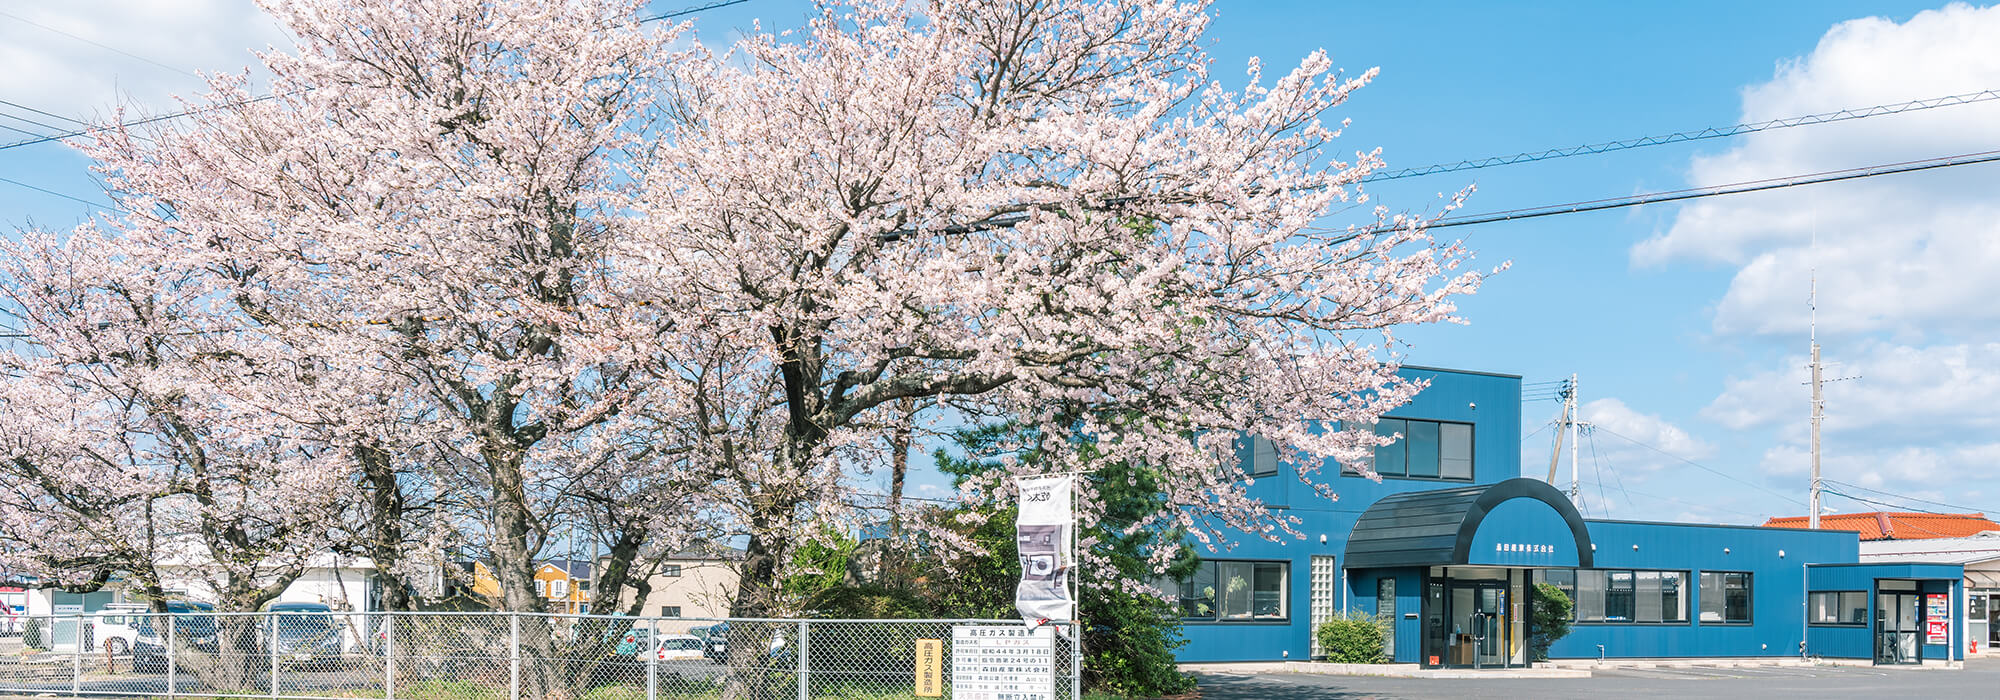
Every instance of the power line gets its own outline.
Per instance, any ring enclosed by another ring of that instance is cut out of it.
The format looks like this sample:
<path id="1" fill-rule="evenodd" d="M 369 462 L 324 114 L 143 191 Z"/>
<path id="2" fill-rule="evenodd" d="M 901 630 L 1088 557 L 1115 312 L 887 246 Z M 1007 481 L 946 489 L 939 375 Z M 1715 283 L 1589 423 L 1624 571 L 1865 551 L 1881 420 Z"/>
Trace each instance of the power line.
<path id="1" fill-rule="evenodd" d="M 1975 512 L 1979 513 L 2000 512 L 1992 509 L 1966 506 L 1918 498 L 1871 488 L 1837 480 L 1822 478 L 1823 483 L 1832 483 L 1877 494 L 1888 497 L 1947 508 L 1962 512 Z"/>
<path id="2" fill-rule="evenodd" d="M 277 94 L 268 94 L 244 100 L 197 108 L 109 125 L 93 127 L 0 145 L 0 151 L 66 139 L 118 128 L 123 128 L 191 116 L 212 111 L 276 99 Z M 683 16 L 703 11 L 745 3 L 751 0 L 724 0 L 705 5 L 641 19 L 639 23 L 644 23 Z"/>
<path id="3" fill-rule="evenodd" d="M 1363 182 L 1397 179 L 1585 155 L 1590 155 L 1629 149 L 1728 137 L 1767 130 L 1828 123 L 2000 99 L 2000 91 L 1988 90 L 1978 92 L 1861 108 L 1845 109 L 1832 112 L 1695 130 L 1576 146 L 1416 167 L 1366 176 Z"/>
<path id="4" fill-rule="evenodd" d="M 1640 491 L 1627 491 L 1628 494 L 1680 504 L 1692 508 L 1703 508 L 1717 510 L 1753 518 L 1762 518 L 1766 516 L 1716 505 L 1712 503 L 1705 503 L 1699 504 L 1668 496 Z M 1593 482 L 1583 481 L 1584 485 L 1598 486 L 1602 485 Z"/>
<path id="5" fill-rule="evenodd" d="M 141 125 L 251 104 L 274 99 L 279 96 L 274 94 L 154 116 L 110 125 L 94 127 L 0 145 L 0 151 L 91 134 L 114 129 Z"/>
<path id="6" fill-rule="evenodd" d="M 1730 480 L 1765 492 L 1801 506 L 1806 505 L 1797 499 L 1688 459 L 1600 426 L 1596 426 L 1592 430 L 1600 430 L 1631 443 L 1696 467 Z"/>
<path id="7" fill-rule="evenodd" d="M 1622 482 L 1622 477 L 1617 472 L 1614 465 L 1609 464 L 1607 459 L 1605 466 L 1613 475 L 1619 489 L 1625 496 L 1628 506 L 1632 506 L 1629 493 Z M 1585 431 L 1585 436 L 1590 438 L 1590 444 L 1594 464 L 1600 460 L 1599 454 L 1595 444 L 1594 435 L 1597 426 L 1593 424 L 1588 426 Z M 1600 483 L 1600 492 L 1602 487 Z"/>
<path id="8" fill-rule="evenodd" d="M 1877 506 L 1909 510 L 1921 513 L 1939 515 L 1945 514 L 1904 505 L 1900 505 L 1852 495 L 1835 489 L 1828 489 L 1823 487 L 1822 491 L 1847 498 L 1852 500 Z"/>
<path id="9" fill-rule="evenodd" d="M 110 206 L 115 209 L 117 205 L 106 202 L 87 200 L 77 197 L 8 178 L 0 177 L 0 181 L 46 194 L 66 199 L 83 204 L 95 207 Z M 0 334 L 0 337 L 21 337 L 13 335 Z"/>
<path id="10" fill-rule="evenodd" d="M 193 78 L 200 79 L 198 74 L 105 44 L 58 29 L 44 25 L 10 13 L 0 11 L 0 16 L 8 17 L 23 23 L 100 48 Z"/>
<path id="11" fill-rule="evenodd" d="M 55 113 L 46 111 L 28 106 L 5 100 L 0 100 L 0 105 L 4 105 L 20 109 L 87 127 L 92 126 L 89 122 Z"/>
<path id="12" fill-rule="evenodd" d="M 1511 210 L 1458 217 L 1448 217 L 1430 222 L 1426 228 L 1438 228 L 1482 224 L 1602 210 L 1708 197 L 1752 192 L 1910 172 L 2000 161 L 2000 149 L 1958 155 L 1780 177 L 1710 186 Z M 1393 225 L 1379 225 L 1358 229 L 1357 233 L 1372 233 L 1399 228 Z"/>
<path id="13" fill-rule="evenodd" d="M 751 0 L 723 0 L 705 5 L 657 15 L 641 19 L 639 23 L 644 23 L 683 16 L 708 10 L 721 8 L 748 2 Z"/>

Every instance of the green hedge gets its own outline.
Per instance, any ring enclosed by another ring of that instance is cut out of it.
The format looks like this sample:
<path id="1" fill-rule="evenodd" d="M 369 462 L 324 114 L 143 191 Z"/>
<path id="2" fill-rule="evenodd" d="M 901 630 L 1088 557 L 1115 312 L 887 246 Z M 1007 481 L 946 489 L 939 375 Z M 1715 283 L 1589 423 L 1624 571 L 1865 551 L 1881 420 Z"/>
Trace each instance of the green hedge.
<path id="1" fill-rule="evenodd" d="M 1365 664 L 1384 663 L 1388 661 L 1384 648 L 1385 636 L 1385 623 L 1375 617 L 1356 611 L 1324 622 L 1315 631 L 1316 638 L 1328 661 L 1339 663 Z"/>

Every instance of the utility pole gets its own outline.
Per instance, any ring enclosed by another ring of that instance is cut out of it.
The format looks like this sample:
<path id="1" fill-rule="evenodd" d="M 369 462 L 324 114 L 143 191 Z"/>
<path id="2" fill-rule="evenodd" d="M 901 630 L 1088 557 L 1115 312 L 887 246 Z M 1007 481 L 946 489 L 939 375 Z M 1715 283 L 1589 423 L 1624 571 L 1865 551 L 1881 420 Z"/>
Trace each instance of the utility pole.
<path id="1" fill-rule="evenodd" d="M 1578 419 L 1578 396 L 1577 392 L 1578 376 L 1574 373 L 1561 388 L 1559 396 L 1563 401 L 1563 413 L 1556 425 L 1556 439 L 1554 449 L 1550 455 L 1551 459 L 1547 481 L 1552 486 L 1556 485 L 1557 470 L 1564 447 L 1564 428 L 1569 430 L 1571 469 L 1568 495 L 1574 506 L 1581 508 L 1578 463 L 1579 431 L 1582 424 Z"/>
<path id="2" fill-rule="evenodd" d="M 1578 397 L 1578 375 L 1573 373 L 1568 386 L 1566 413 L 1569 419 L 1571 449 L 1570 453 L 1571 465 L 1569 497 L 1574 505 L 1581 506 L 1579 480 L 1578 457 L 1580 444 L 1579 423 L 1577 411 Z"/>

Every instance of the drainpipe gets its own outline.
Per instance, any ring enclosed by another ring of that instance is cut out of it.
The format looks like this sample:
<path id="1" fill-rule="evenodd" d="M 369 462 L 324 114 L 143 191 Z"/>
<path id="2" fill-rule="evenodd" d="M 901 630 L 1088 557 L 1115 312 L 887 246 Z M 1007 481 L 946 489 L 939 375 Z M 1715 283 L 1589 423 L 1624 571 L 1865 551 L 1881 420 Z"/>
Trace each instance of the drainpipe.
<path id="1" fill-rule="evenodd" d="M 1343 616 L 1348 615 L 1348 576 L 1346 567 L 1342 567 L 1340 571 L 1340 602 L 1341 612 Z"/>

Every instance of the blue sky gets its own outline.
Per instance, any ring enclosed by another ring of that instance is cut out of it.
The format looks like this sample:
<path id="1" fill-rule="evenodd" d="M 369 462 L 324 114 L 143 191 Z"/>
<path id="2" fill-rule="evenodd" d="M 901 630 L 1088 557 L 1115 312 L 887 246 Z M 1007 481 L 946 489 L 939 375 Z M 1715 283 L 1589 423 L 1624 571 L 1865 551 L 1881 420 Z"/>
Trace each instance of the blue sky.
<path id="1" fill-rule="evenodd" d="M 2000 164 L 1636 208 L 1443 230 L 1467 238 L 1483 264 L 1513 263 L 1461 306 L 1469 325 L 1404 331 L 1409 362 L 1519 374 L 1531 382 L 1581 375 L 1586 418 L 1602 428 L 1584 443 L 1585 511 L 1592 516 L 1741 523 L 1804 513 L 1807 269 L 1819 269 L 1821 339 L 1833 376 L 1862 375 L 1827 389 L 1826 474 L 1851 494 L 1935 511 L 1947 508 L 1878 492 L 2000 512 L 2000 411 L 1988 398 L 2000 392 L 2000 277 L 1990 272 L 2000 260 Z M 1383 73 L 1334 116 L 1352 118 L 1342 151 L 1382 147 L 1392 169 L 2000 88 L 2000 9 L 1903 2 L 1385 3 L 1218 0 L 1211 33 L 1217 78 L 1239 82 L 1244 61 L 1255 54 L 1274 73 L 1321 47 L 1351 74 L 1379 66 Z M 1501 210 L 2000 148 L 2000 101 L 1829 125 L 1381 183 L 1369 187 L 1381 204 L 1417 210 L 1434 208 L 1438 194 L 1477 184 L 1466 212 Z M 153 3 L 132 0 L 33 1 L 0 20 L 0 99 L 77 118 L 99 115 L 119 99 L 161 112 L 194 82 L 180 71 L 235 69 L 251 62 L 246 49 L 283 40 L 246 0 Z M 0 175 L 85 199 L 99 198 L 81 159 L 55 143 L 0 151 Z M 69 227 L 88 209 L 75 202 L 0 182 L 0 226 Z M 716 41 L 760 18 L 766 27 L 797 27 L 809 6 L 796 0 L 755 0 L 697 16 L 704 39 Z M 1547 467 L 1546 429 L 1524 440 L 1523 469 L 1537 474 Z M 1538 430 L 1558 412 L 1553 400 L 1524 404 L 1524 433 Z M 127 51 L 171 69 L 20 22 L 22 18 Z M 1879 508 L 1835 495 L 1827 505 L 1845 513 Z M 48 129 L 0 117 L 0 125 L 45 133 Z M 658 0 L 659 12 L 705 3 Z M 3 111 L 55 124 L 56 120 L 9 107 Z M 919 479 L 925 493 L 938 493 L 938 478 Z M 0 128 L 0 144 L 21 135 Z"/>

